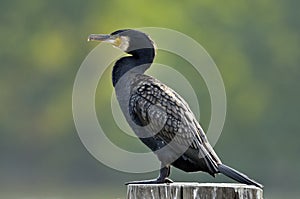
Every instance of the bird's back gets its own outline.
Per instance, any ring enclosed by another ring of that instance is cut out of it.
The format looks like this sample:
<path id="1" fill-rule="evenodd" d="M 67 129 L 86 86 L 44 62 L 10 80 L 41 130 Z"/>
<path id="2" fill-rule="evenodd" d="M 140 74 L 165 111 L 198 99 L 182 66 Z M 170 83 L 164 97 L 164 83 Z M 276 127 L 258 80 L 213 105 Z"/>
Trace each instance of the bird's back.
<path id="1" fill-rule="evenodd" d="M 129 109 L 130 118 L 134 124 L 130 125 L 134 131 L 138 136 L 151 150 L 155 152 L 159 159 L 168 159 L 174 166 L 186 171 L 206 171 L 213 175 L 218 172 L 218 166 L 221 162 L 211 146 L 208 142 L 205 134 L 185 100 L 169 87 L 152 77 L 142 74 L 137 74 L 132 80 L 130 88 Z"/>

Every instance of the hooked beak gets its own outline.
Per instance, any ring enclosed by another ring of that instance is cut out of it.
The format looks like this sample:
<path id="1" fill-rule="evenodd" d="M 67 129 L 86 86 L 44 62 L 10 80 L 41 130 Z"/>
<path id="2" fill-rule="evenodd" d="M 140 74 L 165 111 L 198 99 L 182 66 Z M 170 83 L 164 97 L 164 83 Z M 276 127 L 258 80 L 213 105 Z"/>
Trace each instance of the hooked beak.
<path id="1" fill-rule="evenodd" d="M 112 40 L 114 39 L 110 36 L 112 35 L 104 34 L 91 34 L 90 36 L 89 34 L 88 41 L 95 41 L 106 42 L 104 41 L 109 42 L 111 40 Z"/>
<path id="2" fill-rule="evenodd" d="M 123 42 L 122 37 L 121 37 L 117 35 L 101 34 L 92 34 L 88 37 L 88 41 L 98 41 L 107 43 L 111 44 L 115 47 L 121 48 L 123 51 L 122 46 Z M 126 41 L 128 46 L 128 42 L 126 39 L 125 43 L 126 43 Z M 127 47 L 126 48 L 127 50 Z"/>

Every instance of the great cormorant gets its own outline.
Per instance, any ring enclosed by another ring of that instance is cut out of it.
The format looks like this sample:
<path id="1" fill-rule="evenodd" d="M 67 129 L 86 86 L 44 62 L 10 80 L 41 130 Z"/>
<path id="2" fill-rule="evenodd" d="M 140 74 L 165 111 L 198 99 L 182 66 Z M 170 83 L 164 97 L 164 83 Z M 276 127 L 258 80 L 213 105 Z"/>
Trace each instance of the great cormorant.
<path id="1" fill-rule="evenodd" d="M 151 149 L 157 156 L 161 164 L 159 178 L 151 180 L 129 182 L 132 183 L 144 184 L 151 183 L 169 183 L 173 181 L 169 179 L 171 165 L 187 172 L 203 171 L 208 173 L 213 176 L 219 172 L 241 183 L 252 185 L 262 188 L 262 185 L 243 174 L 223 164 L 209 143 L 204 132 L 185 100 L 169 87 L 153 77 L 143 74 L 151 65 L 155 56 L 155 50 L 154 43 L 149 36 L 142 32 L 130 29 L 119 30 L 107 35 L 99 34 L 91 34 L 88 39 L 110 43 L 128 54 L 128 56 L 123 57 L 116 62 L 113 68 L 112 75 L 112 80 L 118 101 L 125 117 L 130 126 L 141 141 Z"/>

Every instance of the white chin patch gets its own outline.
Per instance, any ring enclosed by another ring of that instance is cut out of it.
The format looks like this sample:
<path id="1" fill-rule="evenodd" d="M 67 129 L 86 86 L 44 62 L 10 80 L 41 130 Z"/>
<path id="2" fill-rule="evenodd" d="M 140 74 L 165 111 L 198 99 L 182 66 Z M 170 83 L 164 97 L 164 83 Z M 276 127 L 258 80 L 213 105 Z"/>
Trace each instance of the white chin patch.
<path id="1" fill-rule="evenodd" d="M 121 36 L 120 39 L 121 39 L 121 43 L 118 47 L 123 51 L 125 52 L 125 50 L 126 52 L 129 46 L 129 41 L 130 41 L 129 37 L 123 36 Z"/>

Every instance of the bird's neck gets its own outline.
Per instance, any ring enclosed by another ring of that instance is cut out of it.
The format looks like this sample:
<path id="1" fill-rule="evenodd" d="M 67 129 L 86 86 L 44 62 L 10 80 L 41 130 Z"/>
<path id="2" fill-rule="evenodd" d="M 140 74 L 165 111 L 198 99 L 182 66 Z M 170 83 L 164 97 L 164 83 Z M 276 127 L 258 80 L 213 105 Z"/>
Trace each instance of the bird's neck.
<path id="1" fill-rule="evenodd" d="M 153 61 L 155 55 L 155 51 L 154 48 L 146 48 L 144 49 L 140 49 L 133 51 L 127 53 L 131 55 L 132 56 L 123 57 L 116 62 L 113 68 L 112 75 L 113 86 L 115 87 L 119 80 L 124 77 L 130 73 L 143 74 L 151 65 Z"/>

